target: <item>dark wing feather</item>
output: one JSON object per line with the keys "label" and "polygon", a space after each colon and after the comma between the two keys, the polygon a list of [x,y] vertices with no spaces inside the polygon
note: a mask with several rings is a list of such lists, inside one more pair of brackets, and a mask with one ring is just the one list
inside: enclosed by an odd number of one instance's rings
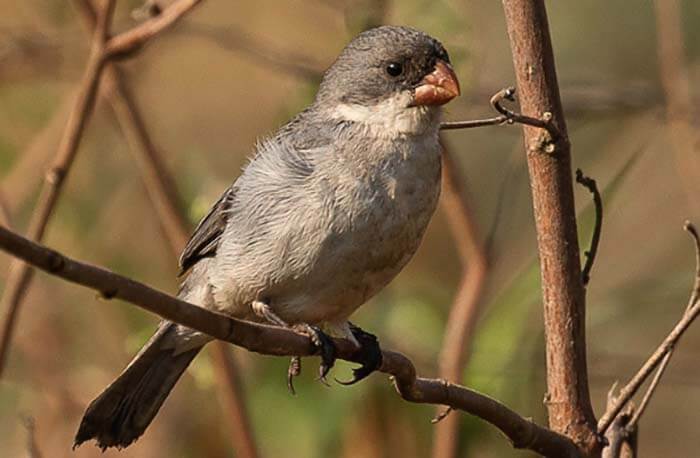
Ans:
{"label": "dark wing feather", "polygon": [[179,260],[180,270],[180,276],[197,263],[201,259],[214,256],[218,247],[221,236],[226,226],[229,216],[230,210],[235,192],[235,188],[231,187],[220,198],[209,211],[207,215],[200,221],[182,253]]}

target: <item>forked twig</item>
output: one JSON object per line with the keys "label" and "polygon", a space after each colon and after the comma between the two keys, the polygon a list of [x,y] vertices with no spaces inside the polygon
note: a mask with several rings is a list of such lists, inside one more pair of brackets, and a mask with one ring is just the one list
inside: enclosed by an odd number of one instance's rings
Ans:
{"label": "forked twig", "polygon": [[[700,238],[696,229],[690,222],[686,222],[684,228],[693,238],[695,251],[696,267],[694,283],[688,304],[682,317],[673,329],[640,369],[620,392],[614,403],[612,403],[598,422],[598,433],[603,435],[613,421],[631,399],[654,370],[661,365],[663,361],[667,359],[682,336],[700,313]],[[652,389],[649,398],[653,392]]]}
{"label": "forked twig", "polygon": [[[117,55],[123,55],[139,49],[159,33],[176,21],[198,4],[202,0],[177,0],[168,7],[158,16],[130,30],[110,38],[110,26],[116,0],[106,0],[102,9],[98,12],[91,45],[91,50],[75,102],[68,119],[52,165],[46,174],[43,186],[29,224],[27,235],[29,239],[41,241],[62,191],[65,179],[73,164],[85,128],[93,108],[100,79],[106,64]],[[0,378],[4,369],[20,305],[32,278],[32,270],[25,263],[13,262],[10,267],[8,278],[2,298],[2,305],[5,313],[0,341]]]}

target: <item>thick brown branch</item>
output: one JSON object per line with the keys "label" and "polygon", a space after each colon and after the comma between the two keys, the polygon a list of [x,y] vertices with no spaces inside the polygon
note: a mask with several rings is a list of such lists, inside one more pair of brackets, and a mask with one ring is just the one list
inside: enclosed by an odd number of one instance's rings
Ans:
{"label": "thick brown branch", "polygon": [[696,263],[696,269],[694,283],[689,302],[681,319],[654,352],[622,390],[600,419],[598,423],[598,430],[603,435],[614,420],[656,368],[660,366],[671,352],[685,332],[694,321],[700,313],[700,238],[696,229],[691,223],[686,222],[685,227],[694,240]]}
{"label": "thick brown branch", "polygon": [[160,14],[146,21],[134,28],[111,38],[107,43],[105,49],[105,58],[112,58],[133,53],[141,49],[154,37],[158,34],[171,26],[203,0],[178,0],[162,10]]}
{"label": "thick brown branch", "polygon": [[[214,337],[262,354],[290,356],[294,355],[311,356],[316,350],[308,338],[291,330],[233,319],[183,301],[130,279],[101,268],[73,260],[57,252],[31,241],[0,226],[0,248],[44,271],[69,281],[99,291],[104,298],[115,298],[124,300],[165,318],[198,330]],[[470,413],[490,423],[501,430],[512,442],[514,447],[529,449],[546,456],[569,457],[579,457],[578,450],[569,439],[522,417],[494,399],[464,387],[441,380],[417,377],[415,368],[410,360],[400,353],[383,350],[383,361],[380,371],[392,375],[397,390],[402,397],[410,402],[440,404]],[[352,342],[342,339],[335,339],[340,359],[357,362],[361,360],[361,356]]]}
{"label": "thick brown branch", "polygon": [[544,0],[503,0],[506,22],[511,47],[522,115],[547,122],[545,126],[523,125],[524,139],[532,192],[541,270],[544,311],[548,392],[546,398],[550,427],[570,437],[588,454],[594,454],[600,447],[595,428],[595,420],[590,401],[587,371],[585,335],[585,291],[582,285],[572,180],[570,147],[560,97]]}

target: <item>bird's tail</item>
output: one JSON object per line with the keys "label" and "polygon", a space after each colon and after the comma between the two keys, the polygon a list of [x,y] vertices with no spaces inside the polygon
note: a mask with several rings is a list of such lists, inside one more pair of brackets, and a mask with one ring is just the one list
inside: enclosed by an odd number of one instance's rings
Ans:
{"label": "bird's tail", "polygon": [[202,348],[201,346],[177,353],[172,343],[178,339],[176,324],[168,322],[162,322],[158,330],[127,367],[122,374],[95,399],[91,403],[86,410],[75,438],[74,448],[87,440],[96,439],[98,446],[103,449],[114,446],[124,448],[140,437],[151,422],[173,387],[192,360]]}

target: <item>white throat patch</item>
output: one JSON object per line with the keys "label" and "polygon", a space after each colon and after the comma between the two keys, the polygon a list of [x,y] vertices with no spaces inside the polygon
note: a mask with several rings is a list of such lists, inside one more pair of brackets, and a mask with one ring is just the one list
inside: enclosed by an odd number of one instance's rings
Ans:
{"label": "white throat patch", "polygon": [[398,135],[419,135],[424,133],[432,127],[438,126],[439,120],[439,107],[422,106],[408,107],[411,100],[411,93],[404,92],[383,101],[373,106],[365,106],[357,104],[339,104],[332,110],[331,115],[334,119],[356,122],[365,124],[372,130],[381,135],[393,136]]}

